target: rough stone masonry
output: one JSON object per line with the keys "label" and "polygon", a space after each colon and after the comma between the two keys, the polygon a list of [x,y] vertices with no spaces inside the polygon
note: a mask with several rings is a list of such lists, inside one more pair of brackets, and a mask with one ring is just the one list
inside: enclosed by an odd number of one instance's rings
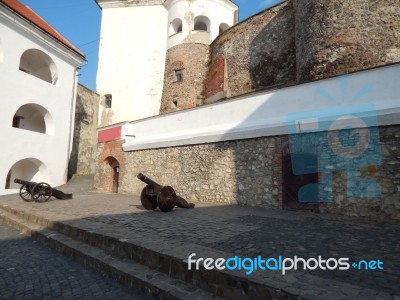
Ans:
{"label": "rough stone masonry", "polygon": [[[400,62],[400,6],[397,0],[380,1],[376,0],[330,0],[314,1],[288,0],[270,9],[264,11],[223,32],[211,45],[208,54],[204,47],[197,45],[201,58],[197,60],[188,59],[187,55],[192,48],[183,46],[170,49],[162,107],[162,112],[170,111],[170,102],[178,98],[173,89],[178,86],[179,94],[188,95],[188,101],[178,99],[178,108],[187,108],[248,93],[256,90],[287,86]],[[172,185],[179,194],[191,201],[207,201],[264,207],[284,208],[282,175],[285,170],[283,159],[288,153],[288,136],[274,136],[217,143],[128,152],[123,153],[119,142],[102,143],[98,147],[100,160],[96,173],[96,187],[105,190],[109,189],[110,168],[107,164],[107,155],[113,155],[121,159],[120,192],[139,194],[144,185],[135,178],[137,173],[142,172],[161,184]],[[359,176],[376,180],[382,188],[382,196],[378,198],[358,199],[347,196],[346,172],[334,172],[332,190],[334,202],[318,204],[318,210],[361,216],[387,216],[400,219],[400,125],[379,127],[379,139],[382,155],[382,163],[376,167],[367,167],[358,171]],[[172,69],[182,67],[173,65],[178,61],[178,56],[184,57],[184,71],[193,70],[192,75],[186,72],[185,76],[196,82],[195,94],[184,91],[180,88],[192,89],[192,84],[173,82]],[[205,55],[209,55],[207,71],[205,61]],[[200,64],[195,68],[191,68],[190,63]],[[198,77],[194,76],[197,69],[201,70]],[[201,77],[204,85],[201,89]]]}
{"label": "rough stone masonry", "polygon": [[[108,192],[111,187],[110,169],[106,159],[110,154],[120,158],[124,162],[121,168],[119,192],[139,195],[144,185],[141,181],[137,180],[136,175],[141,172],[163,185],[173,186],[177,193],[189,201],[210,202],[261,207],[271,207],[280,208],[284,207],[282,174],[286,167],[283,163],[284,157],[290,153],[287,136],[275,136],[251,139],[205,144],[126,152],[121,151],[121,142],[112,142],[99,144],[99,153],[109,153],[101,156],[97,170],[95,186]],[[340,171],[333,173],[333,202],[319,204],[319,210],[323,212],[330,212],[358,216],[387,216],[400,219],[400,126],[388,126],[379,128],[380,139],[379,144],[382,150],[382,164],[374,168],[365,167],[359,170],[361,178],[372,179],[379,183],[382,189],[382,197],[374,198],[363,198],[349,197],[347,193],[347,176],[345,172]]]}

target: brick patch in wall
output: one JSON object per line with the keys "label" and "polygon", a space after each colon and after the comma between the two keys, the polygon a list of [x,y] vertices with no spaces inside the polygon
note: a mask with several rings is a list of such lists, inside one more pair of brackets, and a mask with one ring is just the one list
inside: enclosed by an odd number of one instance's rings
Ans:
{"label": "brick patch in wall", "polygon": [[112,142],[99,143],[97,149],[97,157],[98,157],[95,176],[94,181],[94,185],[96,189],[106,192],[113,192],[113,180],[114,172],[113,167],[118,166],[119,168],[119,181],[122,182],[126,173],[125,166],[125,154],[122,149],[123,140],[118,141],[110,141]]}

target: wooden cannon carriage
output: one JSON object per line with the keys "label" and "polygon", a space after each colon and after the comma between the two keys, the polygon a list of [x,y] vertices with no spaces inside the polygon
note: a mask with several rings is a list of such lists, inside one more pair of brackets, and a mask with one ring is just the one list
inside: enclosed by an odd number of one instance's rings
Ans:
{"label": "wooden cannon carriage", "polygon": [[68,199],[72,199],[72,194],[67,194],[57,189],[51,187],[48,183],[42,182],[38,183],[29,181],[22,180],[17,178],[13,180],[16,183],[21,184],[19,194],[22,199],[26,201],[46,202],[53,196],[58,199],[64,200]]}

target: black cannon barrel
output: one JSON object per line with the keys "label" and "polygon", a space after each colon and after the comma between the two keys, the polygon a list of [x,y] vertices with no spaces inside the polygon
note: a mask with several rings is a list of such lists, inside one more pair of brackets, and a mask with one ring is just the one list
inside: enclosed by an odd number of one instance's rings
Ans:
{"label": "black cannon barrel", "polygon": [[176,205],[182,208],[193,208],[194,204],[189,203],[183,198],[176,195],[175,190],[170,186],[162,186],[152,180],[140,172],[137,176],[138,179],[147,184],[143,189],[140,196],[141,202],[144,208],[148,210],[154,210],[159,205],[160,210],[164,212],[170,212],[174,207]]}
{"label": "black cannon barrel", "polygon": [[37,184],[35,183],[37,182],[32,182],[23,180],[21,179],[16,178],[15,177],[14,182],[19,184],[29,186]]}
{"label": "black cannon barrel", "polygon": [[162,186],[144,175],[145,174],[139,173],[137,176],[138,179],[145,183],[152,188],[156,190],[161,190]]}

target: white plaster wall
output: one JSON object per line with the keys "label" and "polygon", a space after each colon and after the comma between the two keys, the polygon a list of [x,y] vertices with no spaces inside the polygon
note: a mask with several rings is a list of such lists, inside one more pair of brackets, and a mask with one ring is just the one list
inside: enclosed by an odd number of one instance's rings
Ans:
{"label": "white plaster wall", "polygon": [[0,38],[0,63],[3,62],[3,48],[1,36]]}
{"label": "white plaster wall", "polygon": [[[1,51],[4,59],[0,63],[0,99],[2,99],[2,108],[0,112],[0,126],[2,141],[0,156],[0,195],[17,191],[15,190],[5,190],[6,177],[9,170],[16,162],[28,158],[35,162],[39,161],[43,163],[39,168],[41,173],[34,176],[35,181],[45,180],[52,186],[57,186],[65,183],[70,148],[73,112],[75,104],[76,68],[83,60],[76,57],[72,58],[64,55],[65,49],[58,51],[59,45],[18,18],[7,10],[0,6],[0,21]],[[31,48],[39,49],[49,55],[57,67],[59,79],[57,85],[53,85],[40,79],[19,70],[20,58],[24,51]],[[12,127],[13,116],[20,106],[29,103],[38,104],[47,110],[54,122],[54,127],[48,135]],[[22,172],[16,175],[23,176]],[[20,168],[17,172],[24,171]]]}
{"label": "white plaster wall", "polygon": [[[219,27],[221,23],[225,23],[231,27],[236,24],[235,15],[237,11],[237,6],[230,2],[225,0],[169,0],[164,4],[168,10],[168,28],[173,20],[177,18],[182,19],[182,32],[171,36],[169,33],[168,44],[168,48],[170,48],[181,43],[195,42],[198,43],[210,44],[219,34]],[[194,31],[193,33],[194,19],[198,16],[206,16],[210,21],[210,34],[206,37],[199,37]]]}
{"label": "white plaster wall", "polygon": [[102,8],[102,18],[97,81],[97,91],[100,95],[112,94],[112,108],[104,108],[104,99],[100,105],[99,114],[99,124],[103,126],[124,121],[140,119],[158,114],[161,102],[166,51],[167,27],[167,10],[161,5],[142,6]]}
{"label": "white plaster wall", "polygon": [[[278,135],[288,134],[288,127],[294,122],[304,130],[322,130],[334,120],[345,115],[356,115],[368,119],[378,119],[378,126],[400,124],[400,64],[397,64],[352,74],[345,77],[338,77],[276,90],[254,93],[241,96],[234,99],[183,111],[168,114],[124,124],[124,133],[126,142],[123,146],[124,151],[129,151],[174,146],[215,142]],[[291,119],[291,113],[305,113],[297,119]]]}

